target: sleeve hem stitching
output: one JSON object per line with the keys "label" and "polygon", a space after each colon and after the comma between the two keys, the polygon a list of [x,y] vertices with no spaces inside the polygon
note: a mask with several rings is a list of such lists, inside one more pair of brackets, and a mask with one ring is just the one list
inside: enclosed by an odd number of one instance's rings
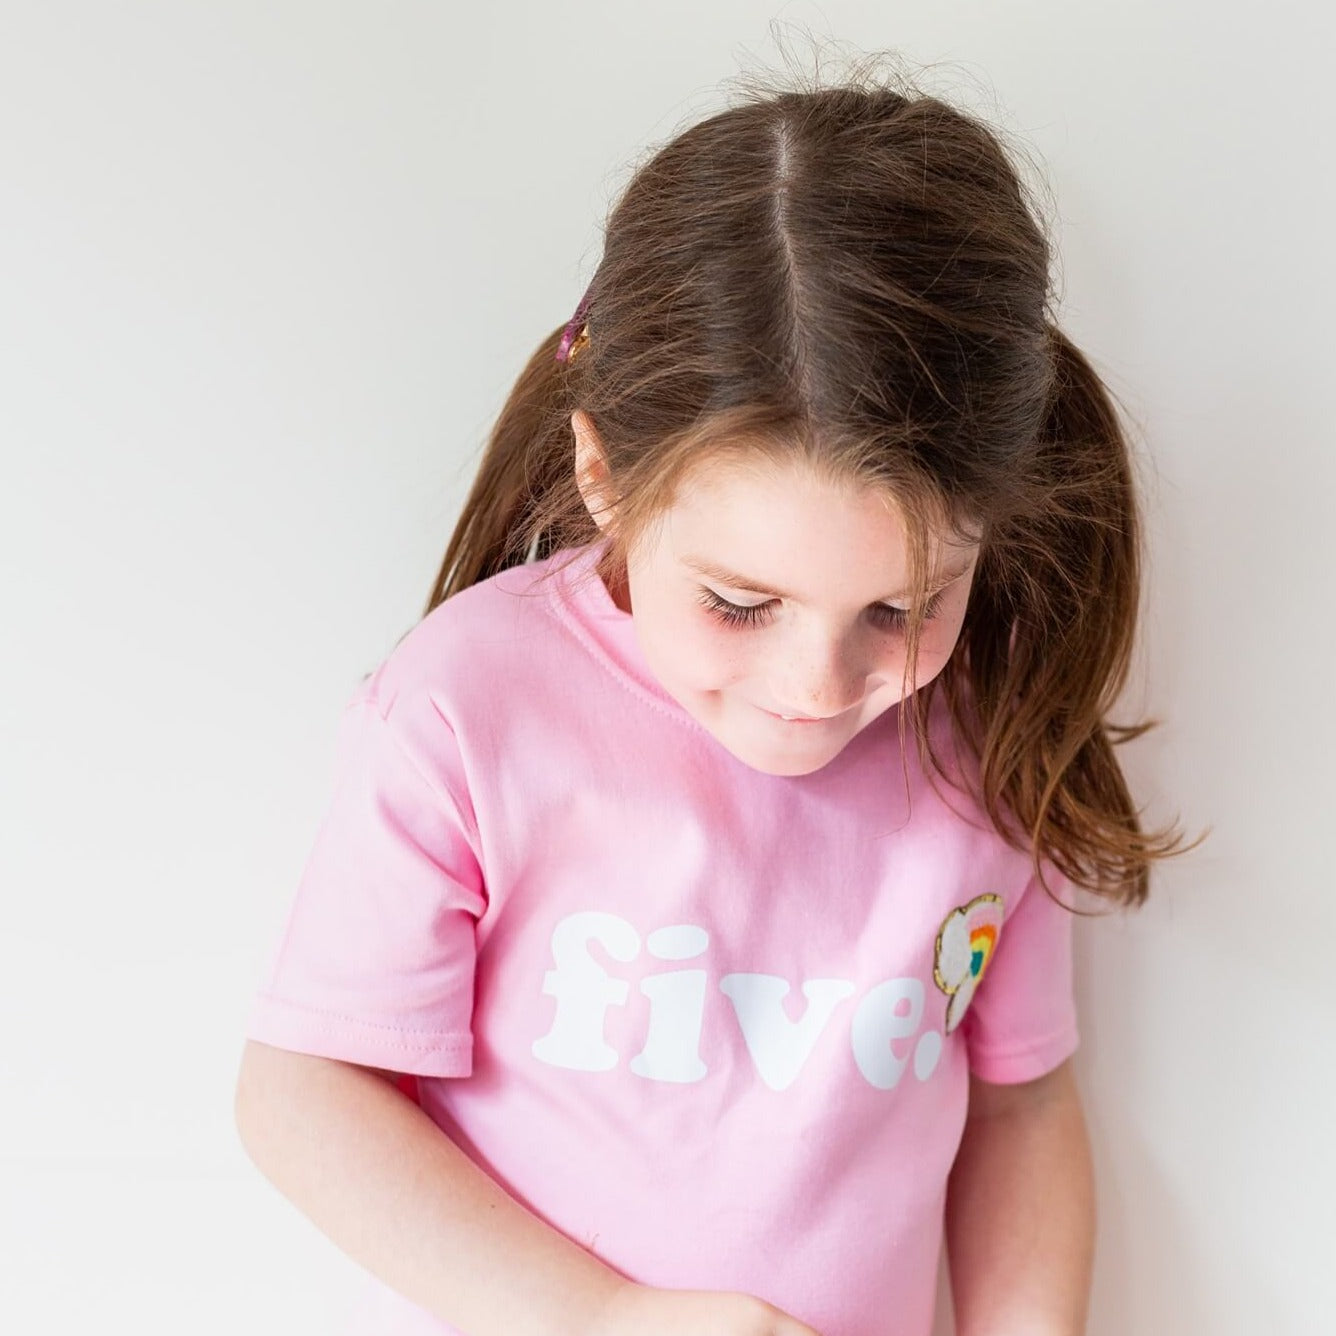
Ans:
{"label": "sleeve hem stitching", "polygon": [[400,1037],[398,1047],[419,1051],[462,1051],[471,1048],[473,1040],[471,1033],[456,1031],[446,1032],[408,1029],[400,1026],[370,1021],[343,1013],[315,1008],[283,1000],[267,993],[260,993],[258,1000],[260,1010],[318,1018],[321,1023],[319,1028],[325,1031],[334,1031],[339,1023],[354,1027],[360,1031],[385,1032]]}

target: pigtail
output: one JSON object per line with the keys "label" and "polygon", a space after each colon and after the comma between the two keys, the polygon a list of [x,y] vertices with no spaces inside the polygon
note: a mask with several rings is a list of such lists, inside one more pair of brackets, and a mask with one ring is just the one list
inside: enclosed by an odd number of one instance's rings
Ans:
{"label": "pigtail", "polygon": [[491,432],[477,474],[450,539],[424,611],[424,616],[448,597],[503,570],[579,542],[589,535],[568,532],[581,507],[574,476],[574,441],[569,418],[573,410],[572,383],[580,374],[580,360],[557,361],[557,350],[564,331],[560,327],[542,341],[517,380]]}
{"label": "pigtail", "polygon": [[1148,895],[1149,863],[1179,851],[1181,837],[1173,830],[1145,833],[1113,748],[1146,732],[1156,721],[1121,727],[1104,719],[1127,679],[1136,628],[1143,558],[1141,526],[1129,450],[1108,392],[1083,354],[1056,327],[1048,326],[1054,380],[1033,463],[1038,504],[999,524],[986,541],[957,655],[942,680],[957,726],[980,761],[979,796],[995,825],[1030,848],[1037,870],[1045,859],[1076,884],[1121,903],[1139,906]]}

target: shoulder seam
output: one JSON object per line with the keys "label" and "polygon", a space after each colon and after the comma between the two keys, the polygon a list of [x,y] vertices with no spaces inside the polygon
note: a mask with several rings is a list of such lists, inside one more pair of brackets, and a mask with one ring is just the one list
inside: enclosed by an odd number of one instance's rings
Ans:
{"label": "shoulder seam", "polygon": [[[395,748],[431,791],[454,808],[465,822],[475,856],[482,867],[481,849],[482,843],[471,801],[464,801],[426,772],[405,743],[373,692],[364,692],[356,696],[345,705],[345,712],[363,704],[370,708],[383,725]],[[453,743],[457,746],[457,735],[449,722],[432,703],[432,709],[450,735]]]}

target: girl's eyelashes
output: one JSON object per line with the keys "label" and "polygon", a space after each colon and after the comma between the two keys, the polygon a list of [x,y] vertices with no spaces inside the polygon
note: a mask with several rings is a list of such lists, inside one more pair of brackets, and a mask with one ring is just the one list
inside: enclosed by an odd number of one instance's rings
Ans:
{"label": "girl's eyelashes", "polygon": [[[769,619],[773,600],[750,606],[737,605],[725,600],[706,587],[701,587],[698,601],[721,622],[732,627],[748,627],[761,625]],[[869,610],[875,624],[887,631],[903,631],[909,623],[909,610],[884,604],[873,604]],[[923,621],[931,620],[939,611],[945,591],[939,591],[926,602],[923,611]]]}
{"label": "girl's eyelashes", "polygon": [[698,601],[720,621],[729,626],[747,626],[758,625],[766,618],[768,603],[751,606],[739,606],[724,600],[707,588],[701,587]]}

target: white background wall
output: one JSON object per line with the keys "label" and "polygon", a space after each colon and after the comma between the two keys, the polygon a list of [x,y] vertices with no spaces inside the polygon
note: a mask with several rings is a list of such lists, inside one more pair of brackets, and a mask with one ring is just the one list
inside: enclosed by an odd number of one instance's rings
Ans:
{"label": "white background wall", "polygon": [[1141,914],[1079,926],[1081,1057],[1103,1212],[1092,1334],[1329,1332],[1336,1189],[1331,1113],[1336,1094],[1336,903],[1330,872],[1332,465],[1331,10],[1313,3],[860,0],[475,5],[254,0],[37,3],[0,2],[0,540],[5,638],[0,696],[0,1004],[4,1013],[0,1323],[21,1332],[328,1332],[358,1273],[252,1169],[236,1142],[230,1107],[244,1016],[325,802],[336,715],[348,692],[419,615],[485,432],[532,346],[569,315],[598,259],[602,213],[639,153],[715,104],[722,79],[779,60],[766,24],[775,16],[864,49],[897,48],[929,89],[981,110],[1030,147],[1053,189],[1065,324],[1122,398],[1145,441],[1153,584],[1134,708],[1167,721],[1124,755],[1150,816],[1214,828],[1205,849],[1161,873]]}

